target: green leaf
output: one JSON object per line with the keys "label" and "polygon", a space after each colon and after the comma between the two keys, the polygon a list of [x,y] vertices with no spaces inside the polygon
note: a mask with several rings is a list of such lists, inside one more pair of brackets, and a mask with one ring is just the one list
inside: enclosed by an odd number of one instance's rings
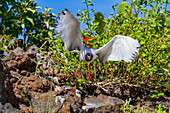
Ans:
{"label": "green leaf", "polygon": [[49,8],[48,11],[48,12],[52,10],[53,10],[53,8]]}
{"label": "green leaf", "polygon": [[51,38],[52,36],[52,31],[48,31],[48,34]]}
{"label": "green leaf", "polygon": [[84,0],[81,2],[85,3],[87,1]]}
{"label": "green leaf", "polygon": [[46,21],[45,23],[48,29],[49,25],[49,22]]}
{"label": "green leaf", "polygon": [[163,96],[164,96],[164,93],[163,92],[159,92],[158,95],[158,97]]}
{"label": "green leaf", "polygon": [[33,18],[27,17],[26,18],[27,20],[31,22],[32,25],[34,25],[34,23]]}
{"label": "green leaf", "polygon": [[86,79],[78,79],[79,82],[85,82],[89,83],[90,82]]}
{"label": "green leaf", "polygon": [[66,82],[66,85],[73,85],[73,83],[71,82]]}
{"label": "green leaf", "polygon": [[151,97],[152,98],[158,97],[157,96],[156,94],[152,94]]}
{"label": "green leaf", "polygon": [[162,85],[168,89],[170,89],[170,84],[164,83],[166,84]]}
{"label": "green leaf", "polygon": [[146,41],[142,40],[140,42],[141,45],[145,44],[145,42]]}
{"label": "green leaf", "polygon": [[115,9],[115,7],[119,4],[116,4],[111,7],[114,9]]}
{"label": "green leaf", "polygon": [[23,24],[22,22],[21,27],[24,28],[24,23]]}
{"label": "green leaf", "polygon": [[166,45],[161,45],[161,49],[165,49],[169,47]]}
{"label": "green leaf", "polygon": [[167,72],[170,77],[170,71],[167,69],[165,68],[161,68],[166,72]]}
{"label": "green leaf", "polygon": [[57,15],[53,13],[52,12],[52,16],[57,17]]}
{"label": "green leaf", "polygon": [[54,27],[49,27],[49,30],[54,30]]}
{"label": "green leaf", "polygon": [[77,87],[81,90],[83,90],[83,87]]}
{"label": "green leaf", "polygon": [[140,37],[141,35],[140,36],[141,32],[139,30],[135,35],[136,37]]}
{"label": "green leaf", "polygon": [[163,110],[160,104],[159,104],[153,113],[166,113],[166,110]]}
{"label": "green leaf", "polygon": [[27,10],[32,12],[34,14],[36,11],[34,9],[28,8],[27,9]]}
{"label": "green leaf", "polygon": [[91,12],[94,12],[93,8],[92,10],[91,8]]}
{"label": "green leaf", "polygon": [[164,96],[164,93],[162,92],[157,92],[159,93],[155,93],[151,95],[151,98],[156,98],[157,97]]}
{"label": "green leaf", "polygon": [[45,12],[48,12],[48,10],[46,6],[45,8]]}
{"label": "green leaf", "polygon": [[43,9],[39,6],[36,6],[35,9]]}

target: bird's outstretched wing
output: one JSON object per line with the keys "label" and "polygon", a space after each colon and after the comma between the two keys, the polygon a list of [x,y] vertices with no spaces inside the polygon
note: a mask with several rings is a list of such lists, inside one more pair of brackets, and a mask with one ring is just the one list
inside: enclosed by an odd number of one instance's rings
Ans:
{"label": "bird's outstretched wing", "polygon": [[140,44],[139,44],[138,40],[136,40],[130,37],[126,36],[116,35],[115,37],[102,47],[96,50],[96,54],[97,54],[100,61],[101,62],[105,63],[108,60],[112,61],[116,61],[123,60],[127,62],[131,62],[131,61],[136,59],[137,55],[137,54],[139,51]]}
{"label": "bird's outstretched wing", "polygon": [[72,13],[68,12],[68,10],[66,9],[60,13],[58,18],[57,18],[55,23],[54,24],[55,31],[60,34],[61,39],[64,41],[65,49],[71,51],[75,49],[81,50],[84,46],[83,45],[83,41],[81,37],[80,30],[80,22]]}

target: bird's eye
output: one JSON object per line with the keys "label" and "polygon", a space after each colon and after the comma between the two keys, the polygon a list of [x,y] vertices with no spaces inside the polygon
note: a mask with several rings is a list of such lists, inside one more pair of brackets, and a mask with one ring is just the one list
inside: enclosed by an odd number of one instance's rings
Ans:
{"label": "bird's eye", "polygon": [[93,54],[89,53],[85,54],[85,57],[86,61],[91,61],[93,58]]}

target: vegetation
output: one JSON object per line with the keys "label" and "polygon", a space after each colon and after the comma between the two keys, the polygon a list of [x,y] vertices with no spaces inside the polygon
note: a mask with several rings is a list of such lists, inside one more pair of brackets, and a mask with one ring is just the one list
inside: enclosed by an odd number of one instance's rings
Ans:
{"label": "vegetation", "polygon": [[[16,48],[17,47],[21,47],[25,50],[27,50],[29,46],[35,44],[39,47],[47,40],[48,40],[54,36],[52,36],[53,30],[52,26],[56,16],[55,14],[49,12],[53,9],[52,8],[46,9],[48,8],[45,8],[45,12],[38,12],[38,9],[41,9],[41,7],[37,5],[38,4],[33,1],[35,0],[17,0],[19,1],[13,0],[1,0],[0,3],[0,29],[1,29],[0,32],[0,49],[2,49],[8,52],[11,50]],[[45,47],[50,46],[47,44],[48,45],[43,47]]]}
{"label": "vegetation", "polygon": [[122,16],[128,17],[130,12],[130,10],[129,6],[127,2],[124,2],[120,3],[120,4],[118,8],[118,14],[120,15],[124,15]]}
{"label": "vegetation", "polygon": [[[89,41],[85,45],[96,49],[101,47],[114,37],[116,35],[122,35],[129,36],[140,41],[140,51],[135,62],[130,63],[126,63],[123,61],[113,62],[109,61],[105,64],[101,64],[97,58],[92,64],[92,76],[91,81],[97,82],[100,81],[106,81],[111,80],[115,78],[122,78],[122,83],[127,83],[135,85],[139,85],[144,88],[153,91],[153,95],[160,96],[169,96],[165,91],[170,88],[169,79],[170,81],[170,76],[169,72],[170,66],[169,62],[170,62],[169,44],[170,34],[170,26],[169,21],[170,11],[167,11],[168,0],[133,0],[129,3],[124,2],[120,4],[118,10],[118,14],[115,13],[115,10],[118,4],[112,5],[113,11],[111,13],[111,17],[105,17],[99,12],[94,13],[92,6],[91,0],[83,0],[87,7],[88,8],[82,11],[79,10],[77,14],[78,17],[81,22],[86,24],[88,26],[81,33],[83,38],[87,37],[91,37]],[[5,50],[3,51],[8,52],[18,47],[20,47],[26,50],[32,45],[34,44],[41,48],[48,51],[51,50],[55,51],[56,58],[51,58],[56,60],[57,68],[59,68],[61,73],[69,74],[74,75],[76,69],[79,61],[79,53],[66,53],[64,45],[58,34],[54,33],[53,25],[56,15],[50,12],[53,8],[45,8],[45,12],[39,12],[38,9],[42,8],[36,4],[33,0],[0,0],[0,49]],[[88,71],[87,64],[82,62],[81,68],[79,71],[79,78],[83,79],[87,77]],[[90,17],[91,14],[95,16],[94,22]],[[100,15],[101,18],[97,19],[95,15]],[[124,6],[124,9],[120,8]]]}
{"label": "vegetation", "polygon": [[[126,101],[122,108],[121,108],[124,113],[148,113],[148,111],[147,110],[143,110],[133,109],[130,105],[131,98],[129,98],[128,102],[126,99]],[[161,105],[158,105],[154,111],[151,113],[166,113],[166,110],[163,110],[161,107]]]}
{"label": "vegetation", "polygon": [[96,26],[96,31],[99,35],[100,34],[104,33],[104,28],[106,24],[104,20],[104,17],[101,12],[96,12],[94,15],[94,21],[97,22],[98,22],[98,26]]}

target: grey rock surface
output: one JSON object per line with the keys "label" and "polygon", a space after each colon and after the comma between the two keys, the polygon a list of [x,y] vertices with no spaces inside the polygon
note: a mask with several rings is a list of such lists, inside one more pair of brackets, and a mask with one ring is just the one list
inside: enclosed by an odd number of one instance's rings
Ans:
{"label": "grey rock surface", "polygon": [[10,103],[5,103],[7,104],[3,105],[0,103],[0,113],[26,113],[22,110],[20,110],[13,107]]}
{"label": "grey rock surface", "polygon": [[95,97],[97,96],[90,96],[85,98],[85,101],[83,107],[82,105],[82,109],[83,109],[85,113],[120,113],[124,112],[120,110],[120,108],[124,103],[124,101],[116,97],[113,97],[105,95],[98,95],[100,96]]}

